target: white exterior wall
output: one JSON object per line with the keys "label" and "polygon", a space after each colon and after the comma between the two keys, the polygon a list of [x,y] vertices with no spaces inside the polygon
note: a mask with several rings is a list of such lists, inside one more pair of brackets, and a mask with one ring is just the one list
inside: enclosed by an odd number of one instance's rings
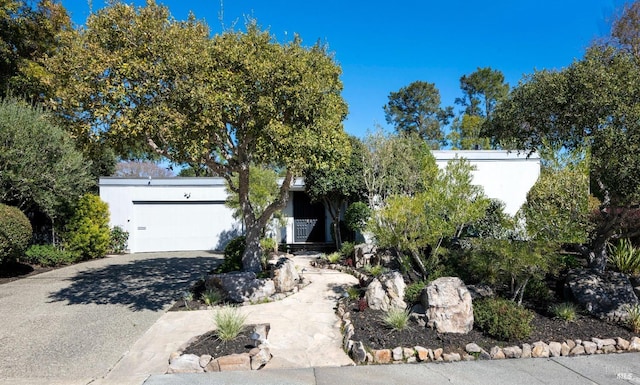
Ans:
{"label": "white exterior wall", "polygon": [[[197,250],[218,250],[228,239],[240,233],[241,225],[233,219],[231,210],[224,205],[227,196],[223,178],[187,178],[145,179],[100,178],[100,198],[110,205],[110,226],[120,226],[130,234],[128,244],[129,252]],[[483,187],[486,195],[504,201],[506,213],[514,215],[526,199],[526,195],[540,175],[540,158],[535,154],[528,158],[523,154],[511,153],[504,151],[433,151],[438,167],[445,167],[448,160],[458,157],[466,158],[476,169],[473,173],[473,182]],[[277,238],[279,242],[294,243],[294,226],[292,192],[284,211],[286,225]],[[325,229],[326,241],[330,241],[330,217],[325,209]],[[296,179],[291,191],[304,191],[304,180]]]}
{"label": "white exterior wall", "polygon": [[110,226],[119,226],[129,232],[128,249],[132,252],[198,250],[214,250],[218,248],[221,238],[239,228],[239,224],[233,219],[231,210],[223,205],[227,197],[224,182],[221,178],[190,178],[144,179],[100,178],[100,198],[110,205]]}
{"label": "white exterior wall", "polygon": [[535,153],[527,158],[526,154],[514,152],[484,150],[486,151],[432,151],[440,168],[445,168],[448,161],[457,157],[467,159],[476,169],[473,173],[473,183],[483,187],[485,194],[490,198],[499,199],[505,203],[505,212],[511,215],[515,214],[526,200],[526,196],[528,192],[538,179],[540,172],[540,157]]}

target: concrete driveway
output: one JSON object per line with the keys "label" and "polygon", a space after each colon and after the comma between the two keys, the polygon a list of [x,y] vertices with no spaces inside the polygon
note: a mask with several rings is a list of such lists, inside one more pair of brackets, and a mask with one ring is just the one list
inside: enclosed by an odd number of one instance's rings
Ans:
{"label": "concrete driveway", "polygon": [[176,252],[172,253],[149,253],[115,256],[71,266],[0,285],[0,384],[87,384],[106,375],[128,350],[185,290],[205,273],[221,263],[221,255],[207,252]]}

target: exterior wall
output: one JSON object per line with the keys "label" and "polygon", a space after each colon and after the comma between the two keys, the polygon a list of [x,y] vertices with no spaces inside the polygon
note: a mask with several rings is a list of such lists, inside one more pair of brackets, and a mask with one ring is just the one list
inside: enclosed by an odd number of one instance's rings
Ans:
{"label": "exterior wall", "polygon": [[[188,178],[142,179],[100,178],[100,197],[110,205],[110,226],[120,226],[129,233],[129,252],[195,250],[212,250],[222,248],[226,241],[241,232],[241,226],[232,216],[232,211],[223,205],[227,197],[223,178]],[[445,167],[448,160],[458,157],[466,158],[476,169],[473,173],[473,183],[483,186],[486,196],[504,201],[506,213],[514,215],[526,199],[526,195],[540,175],[540,158],[535,154],[527,158],[524,154],[511,153],[504,151],[433,151],[438,167]],[[276,230],[274,235],[279,242],[294,243],[293,191],[304,191],[304,180],[296,179],[291,189],[288,202],[284,210],[286,226]],[[325,242],[331,242],[330,214],[325,209]]]}
{"label": "exterior wall", "polygon": [[[232,211],[223,205],[227,197],[223,178],[189,178],[143,179],[99,178],[100,198],[110,205],[110,226],[119,226],[129,232],[128,248],[131,252],[152,251],[168,251],[191,250],[189,243],[200,245],[197,249],[211,250],[218,249],[220,244],[232,233],[238,232],[240,225],[232,218]],[[190,228],[211,234],[208,240],[198,239],[195,233],[190,241],[187,234],[182,242],[178,239],[171,240],[171,234],[166,234],[166,228],[160,231],[155,245],[143,244],[144,232],[154,231],[159,222],[173,223],[178,230],[186,230]],[[148,213],[157,211],[157,215],[147,215],[143,218],[138,217],[142,213]],[[198,211],[209,214],[214,213],[215,219],[209,215],[198,215]],[[148,238],[146,242],[153,242]],[[190,213],[187,218],[185,213]]]}
{"label": "exterior wall", "polygon": [[526,200],[526,195],[537,180],[540,174],[540,157],[535,153],[528,157],[522,153],[503,151],[488,151],[433,151],[438,167],[445,168],[448,161],[457,157],[467,159],[476,169],[473,173],[473,183],[483,187],[486,195],[491,198],[499,199],[505,203],[505,212],[511,215],[515,214]]}

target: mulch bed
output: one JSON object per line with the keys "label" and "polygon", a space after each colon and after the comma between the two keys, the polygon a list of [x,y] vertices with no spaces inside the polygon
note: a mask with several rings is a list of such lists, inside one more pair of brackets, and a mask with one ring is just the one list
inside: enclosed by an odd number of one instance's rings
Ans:
{"label": "mulch bed", "polygon": [[19,279],[28,277],[50,271],[56,268],[50,267],[44,267],[36,265],[32,265],[24,263],[16,262],[12,262],[14,263],[0,264],[0,284],[11,282]]}
{"label": "mulch bed", "polygon": [[248,325],[244,329],[236,338],[230,341],[223,341],[218,338],[214,331],[208,332],[198,337],[196,341],[190,344],[184,352],[184,354],[194,354],[199,356],[207,354],[215,358],[232,354],[247,353],[254,348],[253,342],[250,338],[252,326]]}
{"label": "mulch bed", "polygon": [[536,312],[532,322],[533,332],[527,340],[519,341],[501,341],[486,335],[481,331],[475,328],[467,334],[439,334],[434,329],[423,327],[412,321],[409,328],[401,331],[393,331],[383,323],[382,319],[384,312],[368,308],[359,312],[357,299],[348,303],[347,309],[351,314],[351,321],[355,330],[355,335],[350,339],[361,341],[364,345],[374,349],[392,349],[399,346],[404,347],[420,346],[431,349],[443,348],[444,352],[456,352],[462,354],[466,345],[470,343],[475,343],[488,351],[494,346],[511,346],[540,341],[548,342],[552,341],[563,342],[569,339],[589,340],[593,338],[612,338],[619,337],[629,340],[636,335],[627,327],[623,325],[610,323],[585,315],[579,315],[577,320],[573,322],[567,322]]}

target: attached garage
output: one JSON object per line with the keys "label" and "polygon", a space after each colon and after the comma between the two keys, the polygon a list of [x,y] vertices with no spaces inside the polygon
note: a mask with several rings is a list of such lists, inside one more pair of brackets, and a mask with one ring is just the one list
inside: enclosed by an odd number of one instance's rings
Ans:
{"label": "attached garage", "polygon": [[130,252],[180,251],[191,250],[221,250],[228,240],[240,234],[240,224],[233,218],[232,211],[225,206],[226,194],[224,182],[221,178],[190,178],[138,179],[100,178],[100,197],[110,205],[111,226],[119,226],[129,232],[128,248]]}

